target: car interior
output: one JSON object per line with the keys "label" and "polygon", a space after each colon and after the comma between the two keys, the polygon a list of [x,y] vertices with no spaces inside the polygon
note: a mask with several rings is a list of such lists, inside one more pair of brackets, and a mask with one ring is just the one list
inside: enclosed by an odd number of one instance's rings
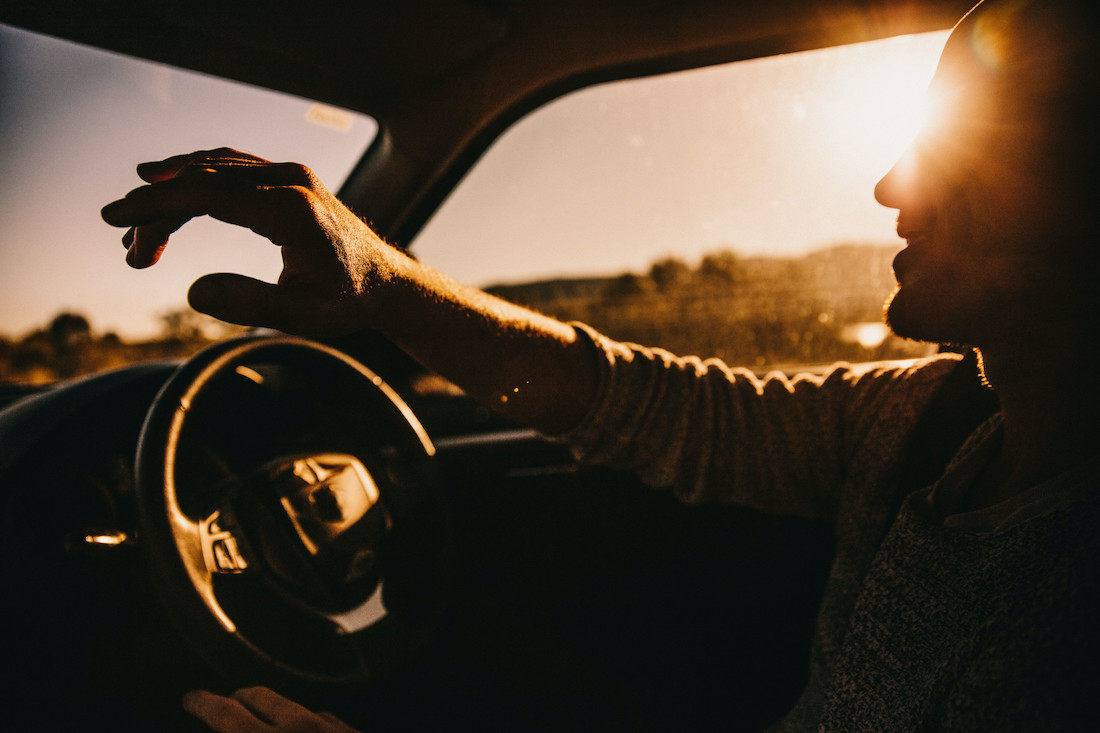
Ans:
{"label": "car interior", "polygon": [[[4,690],[9,709],[54,730],[202,730],[178,706],[184,690],[264,684],[370,730],[655,730],[762,729],[790,708],[803,686],[817,605],[831,561],[831,526],[732,506],[689,506],[621,471],[578,464],[563,445],[501,418],[431,375],[377,333],[313,342],[263,331],[227,341],[184,361],[154,361],[16,393],[0,410],[0,466],[10,618],[4,649],[14,672]],[[556,99],[595,85],[950,28],[969,8],[968,0],[779,0],[767,3],[707,0],[584,2],[577,0],[330,0],[279,6],[259,2],[15,0],[0,7],[1,25],[297,96],[374,118],[378,131],[339,189],[339,196],[392,244],[411,243],[497,139],[528,114]],[[909,462],[915,481],[943,467],[959,437],[992,408],[983,397],[962,423],[930,423]]]}

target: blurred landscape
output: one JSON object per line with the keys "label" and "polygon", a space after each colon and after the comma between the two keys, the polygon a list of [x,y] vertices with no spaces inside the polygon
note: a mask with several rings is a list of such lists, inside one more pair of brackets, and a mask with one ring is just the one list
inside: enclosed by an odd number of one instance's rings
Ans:
{"label": "blurred landscape", "polygon": [[[891,264],[897,246],[848,244],[818,250],[800,258],[747,257],[730,250],[713,251],[693,265],[676,258],[659,259],[645,273],[625,273],[611,277],[561,279],[490,287],[490,292],[561,319],[586,322],[615,339],[665,347],[674,353],[716,357],[738,366],[778,368],[823,364],[841,360],[856,361],[921,356],[929,353],[929,347],[895,338],[881,324],[882,304],[894,286]],[[243,328],[222,323],[187,308],[161,314],[161,331],[155,338],[131,343],[112,333],[99,333],[84,314],[62,312],[45,325],[17,339],[0,338],[0,382],[32,385],[68,379],[137,362],[185,358],[211,343],[243,332]]]}
{"label": "blurred landscape", "polygon": [[883,304],[895,285],[891,265],[897,245],[842,244],[815,251],[800,258],[744,257],[730,249],[708,253],[694,266],[674,257],[657,261],[644,273],[626,273],[610,278],[565,279],[487,288],[492,293],[564,320],[585,322],[617,340],[660,346],[678,354],[720,358],[731,365],[775,369],[838,362],[919,357],[931,353],[929,345],[906,341],[890,334],[882,323]]}
{"label": "blurred landscape", "polygon": [[160,315],[161,331],[157,336],[149,340],[126,342],[113,332],[99,333],[87,317],[80,313],[61,312],[47,324],[18,339],[0,338],[0,382],[34,385],[72,378],[140,362],[186,358],[214,342],[244,332],[244,328],[223,323],[187,308],[183,308]]}

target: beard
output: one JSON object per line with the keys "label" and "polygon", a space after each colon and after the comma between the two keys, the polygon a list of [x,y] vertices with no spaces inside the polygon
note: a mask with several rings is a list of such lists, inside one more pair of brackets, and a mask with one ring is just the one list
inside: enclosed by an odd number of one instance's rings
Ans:
{"label": "beard", "polygon": [[930,338],[926,331],[926,327],[919,318],[914,317],[907,305],[905,296],[901,294],[901,285],[896,285],[893,291],[887,298],[883,306],[883,317],[887,326],[895,335],[908,340],[939,343],[940,339]]}
{"label": "beard", "polygon": [[900,285],[896,285],[893,291],[887,298],[883,306],[883,320],[894,335],[910,341],[941,345],[956,348],[968,348],[974,344],[967,338],[966,329],[951,323],[950,319],[936,318],[939,313],[921,305],[914,293],[905,291]]}

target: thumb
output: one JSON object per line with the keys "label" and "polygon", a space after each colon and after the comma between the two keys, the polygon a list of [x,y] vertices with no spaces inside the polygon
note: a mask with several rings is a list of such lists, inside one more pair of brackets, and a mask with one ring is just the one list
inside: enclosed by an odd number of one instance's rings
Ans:
{"label": "thumb", "polygon": [[227,322],[247,326],[259,326],[285,330],[285,295],[274,285],[252,278],[232,273],[217,273],[204,276],[194,282],[188,291],[188,301],[195,310]]}

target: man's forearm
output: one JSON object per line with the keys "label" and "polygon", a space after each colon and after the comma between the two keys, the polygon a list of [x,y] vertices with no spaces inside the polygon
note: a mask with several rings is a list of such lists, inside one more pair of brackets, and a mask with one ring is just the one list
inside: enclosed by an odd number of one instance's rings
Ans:
{"label": "man's forearm", "polygon": [[503,415],[551,434],[561,433],[578,423],[591,403],[597,384],[597,366],[589,345],[571,326],[457,282],[401,254],[393,269],[393,277],[372,294],[375,325],[418,361],[460,386],[465,392]]}

